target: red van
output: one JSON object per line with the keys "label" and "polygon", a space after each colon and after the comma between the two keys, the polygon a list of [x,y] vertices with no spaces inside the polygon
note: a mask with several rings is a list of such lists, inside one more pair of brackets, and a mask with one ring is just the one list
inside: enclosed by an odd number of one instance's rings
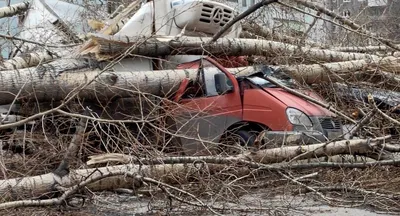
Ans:
{"label": "red van", "polygon": [[[198,60],[180,65],[177,69],[199,69],[196,80],[183,80],[174,98],[175,104],[168,109],[173,117],[173,123],[179,142],[186,154],[206,154],[210,146],[227,144],[235,138],[239,140],[241,145],[252,145],[260,132],[266,131],[263,143],[267,145],[278,144],[307,144],[323,142],[342,135],[342,124],[333,113],[322,107],[307,101],[286,91],[264,79],[265,73],[256,73],[252,75],[240,77],[232,74],[216,61],[207,56]],[[290,80],[280,79],[270,76],[269,77],[284,85],[290,85]],[[315,93],[307,92],[308,95],[321,100]]]}

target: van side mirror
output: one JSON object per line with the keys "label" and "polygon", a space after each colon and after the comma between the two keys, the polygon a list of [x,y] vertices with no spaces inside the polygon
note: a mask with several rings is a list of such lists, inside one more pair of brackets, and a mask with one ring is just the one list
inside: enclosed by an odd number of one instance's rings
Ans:
{"label": "van side mirror", "polygon": [[233,89],[231,87],[227,85],[227,78],[225,74],[221,73],[218,73],[214,75],[215,84],[216,90],[218,93],[218,94],[222,94],[227,92]]}

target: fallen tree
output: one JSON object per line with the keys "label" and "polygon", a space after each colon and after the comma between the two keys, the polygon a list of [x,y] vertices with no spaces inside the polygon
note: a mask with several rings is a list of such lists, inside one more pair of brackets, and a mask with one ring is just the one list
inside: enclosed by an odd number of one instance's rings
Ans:
{"label": "fallen tree", "polygon": [[[117,188],[133,188],[141,186],[139,176],[148,177],[167,183],[181,183],[191,178],[189,173],[196,174],[196,170],[202,169],[201,167],[206,166],[210,173],[215,173],[226,167],[224,165],[240,164],[254,168],[259,168],[273,171],[277,171],[285,168],[286,164],[276,165],[266,165],[269,163],[288,161],[294,158],[299,159],[303,159],[330,156],[341,154],[362,155],[380,155],[379,148],[384,140],[389,137],[382,137],[370,140],[348,140],[304,146],[289,146],[280,148],[268,149],[255,152],[251,152],[225,158],[216,156],[180,157],[145,159],[138,161],[132,160],[138,164],[121,165],[97,168],[74,170],[67,172],[55,172],[36,176],[13,179],[0,180],[0,195],[4,201],[23,199],[27,197],[52,197],[52,194],[62,191],[63,188],[68,188],[72,186],[91,179],[100,179],[86,187],[94,191],[105,190],[111,190]],[[236,170],[236,174],[240,176],[248,174],[250,170],[246,168],[241,169],[239,165]],[[97,156],[97,163],[102,162],[108,162],[103,156]],[[13,207],[6,203],[0,204],[0,208]],[[93,165],[96,160],[96,155],[89,163]],[[125,177],[124,174],[129,174],[129,178]],[[18,193],[18,197],[12,196]],[[378,159],[383,159],[384,157],[375,158]],[[124,160],[119,162],[130,162]],[[100,178],[103,176],[107,176],[107,178]],[[127,158],[120,157],[122,160]],[[28,202],[25,206],[29,206]]]}
{"label": "fallen tree", "polygon": [[[90,63],[84,60],[70,59],[61,59],[47,64],[43,64],[38,67],[15,70],[8,70],[0,71],[0,104],[7,104],[12,102],[17,95],[18,100],[26,100],[33,99],[40,102],[41,101],[63,100],[68,94],[89,82],[95,80],[86,88],[81,90],[78,96],[88,100],[117,97],[129,97],[135,92],[144,92],[157,95],[162,96],[175,92],[181,81],[185,78],[196,78],[197,69],[180,70],[130,71],[118,71],[108,70],[102,71],[98,65]],[[304,82],[309,84],[316,83],[336,81],[353,76],[352,72],[360,71],[369,67],[373,67],[394,73],[400,72],[399,58],[391,57],[386,57],[377,61],[369,60],[360,60],[307,65],[282,65],[278,67],[300,82]],[[229,71],[237,76],[242,76],[254,73],[257,67],[240,67],[238,68],[228,68]]]}
{"label": "fallen tree", "polygon": [[93,55],[99,60],[103,60],[115,57],[123,53],[128,49],[131,49],[129,54],[141,56],[154,57],[169,55],[180,55],[184,54],[193,55],[202,55],[206,54],[236,56],[256,55],[271,56],[283,56],[287,55],[294,56],[298,55],[304,58],[312,59],[312,61],[323,61],[332,62],[365,59],[378,59],[378,56],[366,54],[341,52],[314,48],[307,48],[274,41],[251,39],[225,38],[221,38],[213,43],[207,43],[212,39],[207,37],[179,37],[163,36],[148,38],[141,37],[137,38],[121,36],[112,36],[97,34],[91,34],[89,42],[80,49],[79,55],[84,57]]}
{"label": "fallen tree", "polygon": [[[65,60],[61,59],[56,61],[36,67],[18,70],[6,71],[0,71],[1,82],[0,93],[0,104],[7,104],[13,102],[16,96],[18,101],[24,101],[32,99],[36,101],[53,101],[62,100],[74,91],[80,91],[78,96],[90,100],[95,100],[105,98],[122,97],[131,96],[135,93],[142,92],[158,95],[165,95],[175,91],[179,86],[180,82],[185,78],[195,78],[197,73],[196,69],[182,70],[139,71],[124,71],[114,72],[110,70],[101,71],[95,64],[92,68],[89,62],[82,60],[75,60],[71,59]],[[252,68],[232,68],[231,71],[242,75],[252,72]],[[87,88],[79,90],[79,88],[93,81]]]}

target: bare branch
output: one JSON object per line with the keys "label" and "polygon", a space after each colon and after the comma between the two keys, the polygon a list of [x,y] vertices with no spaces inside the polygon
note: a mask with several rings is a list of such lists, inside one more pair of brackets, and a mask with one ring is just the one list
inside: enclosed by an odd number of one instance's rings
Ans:
{"label": "bare branch", "polygon": [[29,2],[21,2],[23,3],[14,4],[8,7],[6,7],[0,8],[0,18],[9,17],[19,14],[20,14],[28,10],[30,5]]}
{"label": "bare branch", "polygon": [[212,38],[209,43],[211,43],[217,41],[224,33],[236,23],[242,19],[243,19],[255,11],[264,6],[266,6],[272,3],[277,2],[277,0],[262,0],[262,1],[255,4],[250,7],[245,11],[240,14],[230,21],[224,25],[224,27],[215,34]]}

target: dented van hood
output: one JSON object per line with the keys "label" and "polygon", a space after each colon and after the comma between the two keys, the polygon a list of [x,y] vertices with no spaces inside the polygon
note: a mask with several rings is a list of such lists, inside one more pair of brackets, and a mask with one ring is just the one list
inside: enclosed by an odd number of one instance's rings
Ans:
{"label": "dented van hood", "polygon": [[[265,88],[266,91],[272,95],[285,104],[289,107],[297,108],[305,113],[310,116],[332,116],[332,117],[336,116],[335,114],[324,108],[299,97],[288,92],[283,89],[279,88]],[[324,102],[322,98],[321,98],[316,94],[310,91],[304,91],[296,90],[319,101]]]}

